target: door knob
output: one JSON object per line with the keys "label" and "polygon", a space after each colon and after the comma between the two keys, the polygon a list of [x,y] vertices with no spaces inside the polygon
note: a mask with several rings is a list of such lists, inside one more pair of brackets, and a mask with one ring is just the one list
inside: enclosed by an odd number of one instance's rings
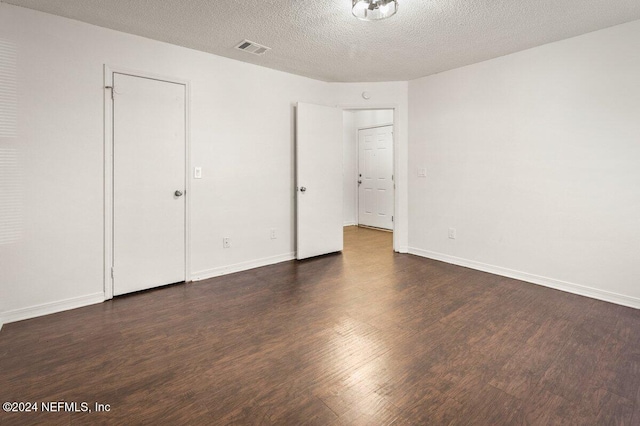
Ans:
{"label": "door knob", "polygon": [[362,184],[362,180],[359,179],[358,182],[358,184]]}
{"label": "door knob", "polygon": [[177,197],[179,197],[183,195],[183,192],[182,192],[178,190],[176,190],[174,194]]}
{"label": "door knob", "polygon": [[300,187],[300,191],[304,193],[305,191],[306,193],[306,187]]}

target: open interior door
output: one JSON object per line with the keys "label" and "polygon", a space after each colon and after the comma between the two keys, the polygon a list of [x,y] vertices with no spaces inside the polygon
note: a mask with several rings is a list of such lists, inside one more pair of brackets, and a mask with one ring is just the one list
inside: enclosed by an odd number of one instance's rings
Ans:
{"label": "open interior door", "polygon": [[296,140],[296,184],[297,194],[296,198],[297,212],[297,256],[298,260],[343,250],[343,159],[342,122],[342,111],[337,108],[301,103],[297,104]]}

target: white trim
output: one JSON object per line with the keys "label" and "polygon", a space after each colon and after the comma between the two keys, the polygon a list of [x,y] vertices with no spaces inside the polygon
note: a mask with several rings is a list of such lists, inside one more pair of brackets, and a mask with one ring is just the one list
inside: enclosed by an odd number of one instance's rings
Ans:
{"label": "white trim", "polygon": [[465,267],[523,281],[559,290],[587,297],[617,304],[638,309],[640,309],[640,298],[625,295],[578,284],[506,268],[435,252],[409,247],[408,253],[431,259]]}
{"label": "white trim", "polygon": [[409,253],[409,248],[406,246],[400,246],[398,249],[398,253],[402,253],[406,254]]}
{"label": "white trim", "polygon": [[192,257],[191,250],[191,224],[192,198],[191,185],[193,173],[193,169],[191,157],[191,81],[182,81],[185,86],[185,174],[185,194],[186,198],[185,211],[185,282],[191,282],[191,261]]}
{"label": "white trim", "polygon": [[[399,246],[400,233],[396,231],[399,229],[408,229],[408,224],[404,223],[400,213],[402,210],[400,204],[400,198],[398,195],[400,188],[398,181],[398,176],[404,172],[408,172],[399,162],[399,158],[398,153],[399,149],[397,145],[400,137],[401,130],[398,121],[398,113],[400,106],[396,103],[388,104],[373,104],[365,106],[363,105],[336,105],[344,111],[381,110],[393,110],[393,124],[389,124],[393,126],[393,168],[395,189],[394,190],[394,211],[393,234],[393,251],[401,253],[407,253],[402,250],[407,248]],[[356,219],[358,216],[358,207],[356,204]],[[356,150],[358,150],[358,143],[356,143]],[[356,200],[359,198],[356,195]],[[404,226],[399,226],[400,223]]]}
{"label": "white trim", "polygon": [[351,222],[344,222],[343,226],[346,227],[351,226],[355,226],[358,224],[354,221],[349,221]]}
{"label": "white trim", "polygon": [[65,311],[104,302],[104,293],[100,292],[83,296],[71,298],[54,302],[46,303],[25,308],[4,312],[0,314],[0,323],[9,323]]}
{"label": "white trim", "polygon": [[394,126],[393,122],[389,123],[362,127],[358,127],[356,130],[356,131],[373,129],[383,127]]}
{"label": "white trim", "polygon": [[104,65],[104,137],[103,144],[104,148],[103,157],[103,172],[104,176],[103,189],[103,202],[104,206],[103,223],[104,229],[103,236],[104,250],[103,254],[104,258],[103,265],[104,269],[103,274],[103,282],[104,300],[112,299],[113,295],[113,281],[111,275],[111,268],[113,264],[112,240],[113,232],[113,183],[112,168],[113,160],[112,156],[113,152],[113,105],[110,90],[106,88],[113,85],[113,71],[106,65]]}
{"label": "white trim", "polygon": [[283,262],[293,260],[297,257],[295,252],[283,254],[239,263],[201,271],[192,274],[192,281],[199,281],[219,276],[247,270]]}
{"label": "white trim", "polygon": [[113,299],[113,280],[111,276],[111,269],[113,265],[113,143],[113,103],[110,91],[105,87],[113,85],[113,73],[119,73],[144,78],[152,79],[184,85],[185,89],[185,194],[186,198],[185,207],[185,282],[191,281],[191,171],[190,111],[191,89],[190,81],[174,77],[160,75],[143,71],[120,67],[109,66],[104,64],[104,160],[104,231],[103,235],[104,241],[104,285],[104,300]]}

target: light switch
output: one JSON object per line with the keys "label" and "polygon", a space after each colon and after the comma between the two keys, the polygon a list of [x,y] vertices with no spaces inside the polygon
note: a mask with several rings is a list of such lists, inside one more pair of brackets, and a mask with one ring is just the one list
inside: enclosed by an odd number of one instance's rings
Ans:
{"label": "light switch", "polygon": [[418,177],[426,177],[426,168],[419,168],[418,171]]}
{"label": "light switch", "polygon": [[195,167],[194,170],[194,179],[201,179],[202,177],[202,168],[200,167]]}

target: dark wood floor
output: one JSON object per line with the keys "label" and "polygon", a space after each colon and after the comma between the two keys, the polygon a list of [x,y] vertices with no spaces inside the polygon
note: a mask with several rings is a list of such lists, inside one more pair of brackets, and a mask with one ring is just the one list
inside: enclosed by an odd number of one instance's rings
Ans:
{"label": "dark wood floor", "polygon": [[640,421],[640,311],[598,301],[418,257],[391,253],[391,234],[352,227],[345,232],[345,252],[301,262],[289,262],[191,284],[174,286],[114,299],[107,303],[7,325],[0,332],[0,401],[60,401],[110,404],[110,413],[0,413],[0,424],[261,424],[300,425],[519,424],[639,425]]}

